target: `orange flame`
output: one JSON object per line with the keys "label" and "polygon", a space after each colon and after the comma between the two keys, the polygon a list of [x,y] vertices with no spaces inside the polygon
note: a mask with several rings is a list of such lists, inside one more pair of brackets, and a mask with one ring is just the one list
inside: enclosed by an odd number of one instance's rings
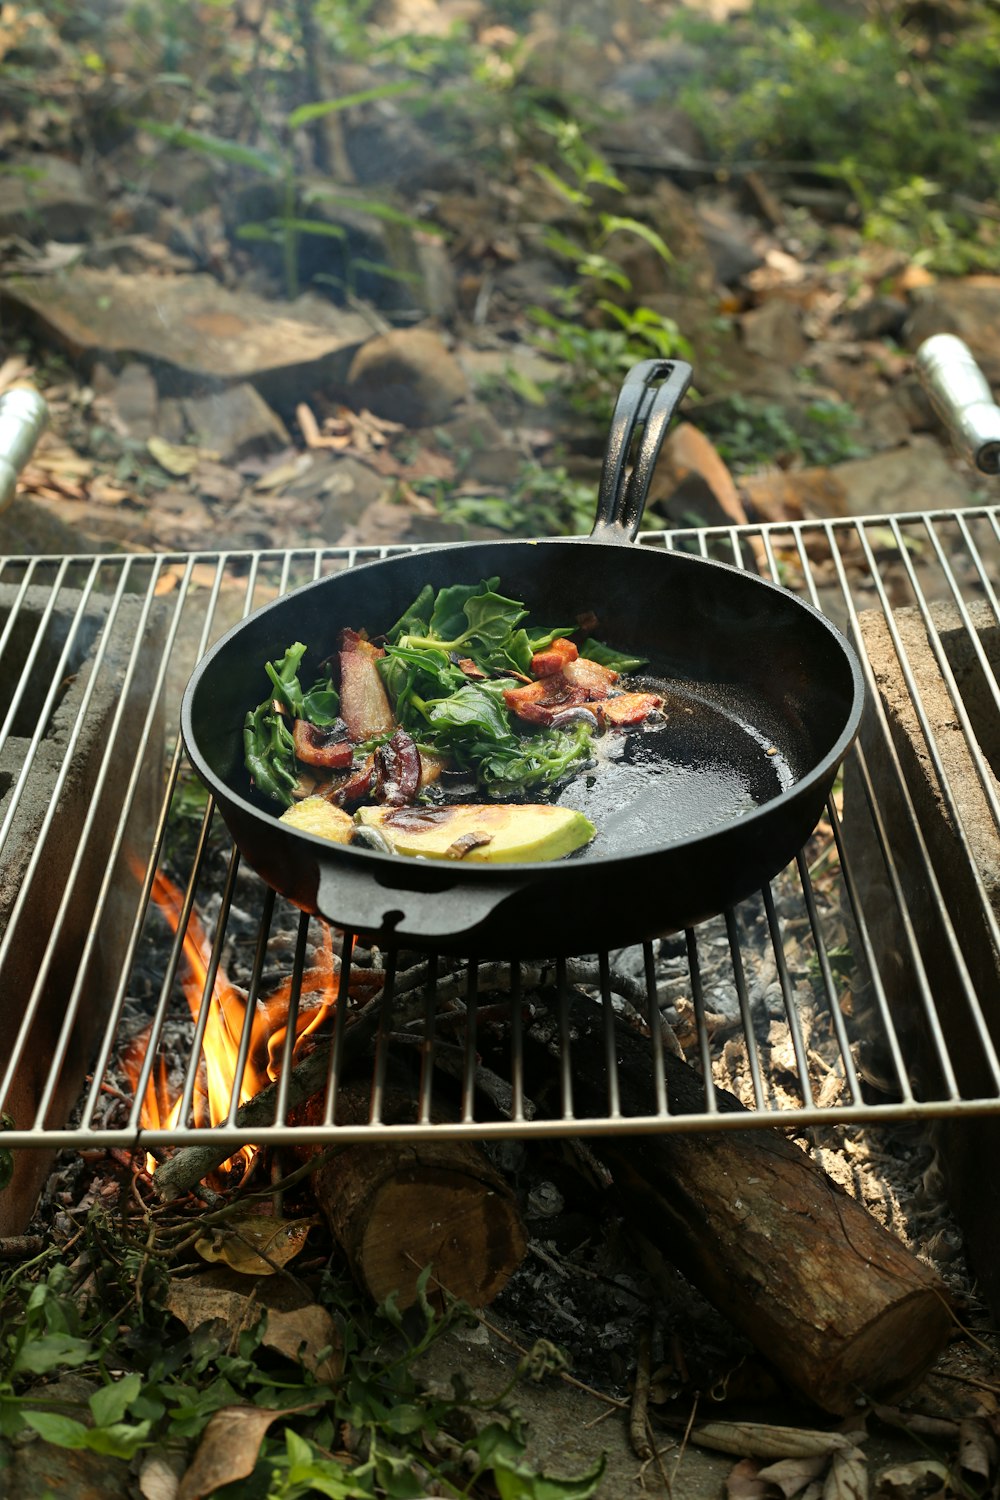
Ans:
{"label": "orange flame", "polygon": [[[215,1125],[228,1119],[236,1086],[236,1104],[243,1104],[279,1076],[286,1042],[294,986],[291,977],[265,998],[258,998],[251,1020],[246,1064],[237,1080],[240,1047],[247,1021],[247,994],[229,980],[220,966],[212,979],[199,1066],[192,1100],[195,1125]],[[335,1007],[340,965],[334,953],[330,928],[322,923],[323,945],[317,962],[302,974],[291,1061],[299,1055],[303,1041],[323,1023]],[[211,945],[196,915],[192,912],[185,928],[182,951],[186,963],[180,979],[193,1021],[198,1024],[212,972]],[[144,1127],[171,1129],[178,1123],[181,1095],[172,1097],[163,1058],[151,1073],[139,1116]],[[154,877],[151,898],[176,933],[180,925],[184,900],[180,889],[158,871]],[[148,1035],[136,1041],[121,1061],[132,1087],[137,1087],[148,1042]],[[249,1166],[257,1148],[247,1146],[226,1165],[230,1167],[242,1157]]]}

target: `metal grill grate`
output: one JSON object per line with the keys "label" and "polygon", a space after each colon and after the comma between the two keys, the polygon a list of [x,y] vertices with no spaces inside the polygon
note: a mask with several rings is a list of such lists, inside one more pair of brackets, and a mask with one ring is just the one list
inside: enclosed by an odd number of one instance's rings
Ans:
{"label": "metal grill grate", "polygon": [[[247,1106],[234,1086],[210,1145],[368,1139],[373,1131],[471,1137],[792,1126],[1000,1112],[1000,1065],[996,1051],[1000,890],[1000,712],[997,577],[1000,508],[643,535],[644,545],[686,550],[765,571],[831,615],[859,645],[871,693],[866,725],[815,838],[767,890],[700,928],[628,951],[586,955],[551,963],[462,963],[390,950],[362,953],[351,938],[289,908],[242,865],[217,817],[199,799],[176,738],[177,706],[189,672],[210,643],[246,613],[300,582],[405,548],[6,560],[0,563],[0,1008],[0,1107],[14,1123],[3,1140],[17,1147],[206,1145],[203,1052],[214,992],[240,1080],[256,1056],[251,1017],[267,1008],[289,1014],[269,1069],[277,1080]],[[602,1108],[577,1097],[573,1014],[584,995],[604,1027]],[[671,1105],[671,1030],[705,1081],[696,1108]],[[559,1105],[537,1113],[525,1057],[540,1045],[554,1058]],[[649,1077],[623,1089],[615,1034],[623,1024],[645,1038]],[[417,1078],[417,1120],[393,1125],[385,1103],[400,1059]],[[338,1102],[348,1066],[366,1070],[369,1119],[344,1121]],[[143,1123],[148,1090],[176,1109],[174,1123]],[[322,1024],[291,1066],[296,1024],[307,1014]],[[752,1116],[720,1109],[715,1084],[737,1092]]]}

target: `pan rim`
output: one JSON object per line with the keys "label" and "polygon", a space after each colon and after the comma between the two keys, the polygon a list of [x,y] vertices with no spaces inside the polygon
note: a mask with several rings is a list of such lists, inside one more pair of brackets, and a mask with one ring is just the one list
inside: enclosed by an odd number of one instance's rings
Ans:
{"label": "pan rim", "polygon": [[[465,881],[504,884],[557,868],[565,872],[621,867],[681,849],[690,849],[740,828],[750,831],[756,822],[773,813],[776,805],[806,796],[837,769],[857,735],[866,699],[866,686],[857,651],[842,630],[813,604],[781,585],[738,566],[694,554],[588,536],[578,537],[514,538],[454,543],[375,558],[301,584],[258,607],[226,631],[196,662],[183,692],[180,711],[180,732],[189,761],[225,813],[227,802],[254,819],[268,820],[278,835],[321,852],[338,864],[343,858],[360,869],[368,865],[374,877],[377,870],[400,869],[400,859],[425,871],[438,868]],[[213,771],[199,749],[192,721],[192,708],[201,680],[214,660],[247,626],[292,600],[344,578],[354,578],[368,568],[455,552],[527,546],[604,548],[620,557],[623,552],[671,558],[683,563],[722,570],[769,591],[801,611],[816,626],[824,629],[839,649],[851,677],[850,701],[840,733],[831,748],[801,777],[769,799],[730,819],[631,853],[589,853],[585,847],[569,858],[550,861],[469,864],[387,854],[360,846],[342,845],[281,823],[279,816],[244,797]]]}

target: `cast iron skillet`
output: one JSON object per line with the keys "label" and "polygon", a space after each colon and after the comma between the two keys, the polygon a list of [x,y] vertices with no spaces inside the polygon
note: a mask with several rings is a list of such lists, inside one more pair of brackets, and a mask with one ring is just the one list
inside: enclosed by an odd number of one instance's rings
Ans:
{"label": "cast iron skillet", "polygon": [[[839,765],[858,728],[863,701],[862,677],[853,651],[832,623],[789,592],[738,568],[649,547],[633,545],[659,447],[693,372],[681,362],[646,361],[627,375],[614,415],[591,537],[459,544],[364,564],[297,589],[249,616],[208,651],[190,680],[182,704],[182,735],[193,765],[211,791],[242,854],[269,884],[302,908],[373,939],[480,957],[583,952],[635,942],[692,925],[757,890],[787,863],[815,829]],[[533,624],[564,624],[592,611],[599,623],[592,633],[620,650],[651,658],[656,676],[670,684],[664,728],[626,740],[612,731],[599,742],[602,763],[564,789],[559,800],[587,812],[600,829],[594,843],[568,859],[547,863],[490,866],[408,858],[330,842],[287,828],[256,799],[243,766],[242,727],[246,713],[267,695],[265,665],[297,640],[307,644],[306,666],[332,654],[342,627],[365,627],[371,637],[390,628],[424,586],[474,582],[496,575],[502,593],[526,601]]]}

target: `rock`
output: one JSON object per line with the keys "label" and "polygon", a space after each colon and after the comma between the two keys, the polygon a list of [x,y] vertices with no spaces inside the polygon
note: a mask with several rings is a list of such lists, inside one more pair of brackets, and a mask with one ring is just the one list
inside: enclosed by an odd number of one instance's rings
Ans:
{"label": "rock", "polygon": [[758,307],[743,315],[740,321],[745,349],[758,358],[788,370],[802,361],[809,347],[808,342],[802,330],[800,310],[785,298],[773,296]]}
{"label": "rock", "polygon": [[681,422],[670,433],[662,449],[650,491],[649,504],[671,521],[689,526],[695,516],[697,525],[744,524],[747,518],[735,483],[725,463],[709,439],[689,422]]}
{"label": "rock", "polygon": [[989,383],[994,386],[1000,385],[1000,277],[981,275],[916,288],[912,293],[913,309],[903,331],[905,346],[914,352],[928,336],[943,332],[955,334],[965,341],[980,364]]}
{"label": "rock", "polygon": [[243,382],[215,393],[199,397],[182,399],[182,409],[194,442],[201,448],[216,453],[221,463],[236,461],[249,455],[278,451],[291,445],[291,437],[284,423],[267,404],[253,385]]}
{"label": "rock", "polygon": [[820,518],[849,514],[846,486],[833,469],[812,467],[798,470],[785,471],[776,469],[757,474],[744,476],[741,481],[741,491],[753,518],[766,522]]}
{"label": "rock", "polygon": [[759,226],[724,203],[703,202],[696,204],[696,219],[711,258],[716,281],[724,286],[733,286],[763,263],[763,258],[753,243],[760,233]]}
{"label": "rock", "polygon": [[336,326],[300,322],[284,306],[246,293],[228,292],[209,276],[130,275],[76,268],[62,276],[0,282],[0,308],[34,324],[78,360],[137,358],[157,364],[163,394],[191,394],[193,390],[216,389],[222,384],[250,381],[279,412],[288,414],[317,387],[341,380],[355,351],[371,333],[368,322],[358,314],[332,309]]}
{"label": "rock", "polygon": [[39,243],[50,241],[72,241],[84,238],[105,220],[104,208],[91,192],[84,175],[78,167],[61,157],[36,153],[13,157],[5,163],[0,179],[0,236],[19,235]]}
{"label": "rock", "polygon": [[110,394],[111,403],[127,435],[142,441],[159,433],[158,418],[158,393],[155,378],[147,365],[136,362],[127,363],[114,381]]}
{"label": "rock", "polygon": [[855,338],[862,340],[869,340],[887,337],[898,339],[906,322],[908,311],[906,302],[901,298],[886,294],[875,294],[847,313],[845,320]]}
{"label": "rock", "polygon": [[[350,456],[317,451],[313,455],[313,463],[308,473],[290,484],[285,491],[286,495],[316,500],[321,508],[318,525],[323,538],[331,544],[337,544],[345,533],[355,526],[368,509],[386,498],[391,483],[365,463]],[[401,519],[401,508],[396,506],[396,515]]]}
{"label": "rock", "polygon": [[[842,514],[846,516],[884,516],[918,510],[960,508],[976,501],[969,483],[950,461],[935,437],[916,437],[905,447],[864,459],[850,459],[845,463],[835,463],[828,469],[804,469],[784,475],[780,482],[781,503],[791,505],[795,515],[794,495],[798,494],[803,514]],[[761,480],[746,480],[745,489],[754,507],[769,507],[768,486]],[[771,479],[771,492],[774,496],[775,481]]]}
{"label": "rock", "polygon": [[120,550],[113,542],[98,542],[79,528],[65,523],[27,495],[20,493],[0,515],[0,556],[65,556],[96,552],[105,553]]}
{"label": "rock", "polygon": [[475,403],[427,434],[428,442],[445,447],[455,460],[456,480],[506,490],[518,481],[526,461],[526,454],[518,445],[508,439],[500,425],[486,406]]}
{"label": "rock", "polygon": [[413,294],[427,315],[441,323],[448,324],[453,320],[458,309],[457,277],[448,251],[441,238],[421,232],[414,232],[412,237],[413,249],[419,276],[419,284],[412,288]]}
{"label": "rock", "polygon": [[[711,295],[715,282],[714,268],[706,240],[691,196],[665,179],[658,179],[651,194],[646,198],[629,203],[627,210],[633,216],[650,223],[667,245],[672,257],[664,275],[662,259],[658,258],[660,285],[665,281],[668,287],[686,296]],[[636,239],[636,255],[655,256],[655,252]],[[637,295],[644,289],[637,283],[634,288]],[[637,274],[626,264],[625,269],[630,274]]]}
{"label": "rock", "polygon": [[347,377],[351,397],[358,407],[366,407],[376,414],[415,427],[430,425],[445,419],[457,404],[470,395],[468,382],[461,368],[437,334],[424,328],[394,330],[368,341],[353,358]]}
{"label": "rock", "polygon": [[[666,96],[662,81],[650,77],[650,85],[658,90],[655,108],[636,111],[620,93],[622,112],[619,117],[603,124],[596,135],[596,144],[609,161],[623,171],[631,169],[682,172],[688,175],[697,172],[697,162],[704,162],[708,153],[703,137],[689,117],[682,111],[664,107],[662,101]],[[617,101],[612,94],[612,106]]]}

